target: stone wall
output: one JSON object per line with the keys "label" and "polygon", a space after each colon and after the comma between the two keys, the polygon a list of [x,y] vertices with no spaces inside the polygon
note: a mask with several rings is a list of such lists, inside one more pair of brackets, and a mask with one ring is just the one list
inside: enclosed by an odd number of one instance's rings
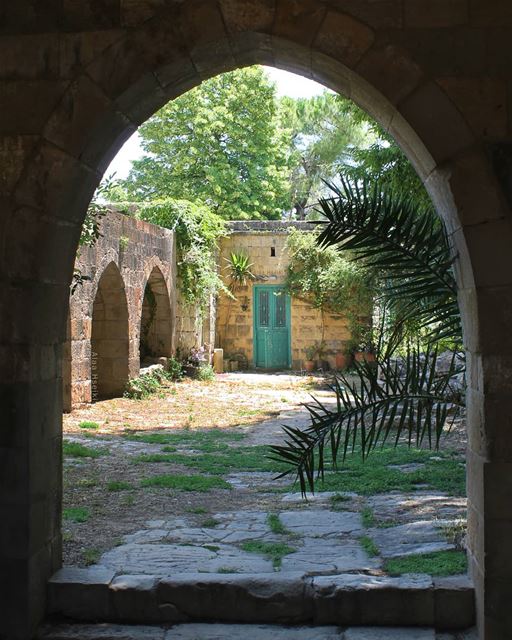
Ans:
{"label": "stone wall", "polygon": [[[69,318],[68,325],[70,345],[65,347],[63,370],[69,372],[64,377],[64,407],[68,409],[73,405],[91,401],[98,397],[121,395],[127,379],[138,375],[140,366],[141,321],[144,317],[151,322],[143,321],[143,327],[147,324],[147,339],[152,356],[170,356],[174,353],[177,310],[175,252],[174,234],[169,230],[111,211],[101,222],[101,236],[93,247],[81,247],[75,266],[87,279],[70,297]],[[148,288],[153,309],[149,311]]]}
{"label": "stone wall", "polygon": [[[251,270],[256,279],[236,291],[236,300],[232,300],[225,294],[220,296],[217,311],[216,344],[224,349],[226,359],[231,354],[243,353],[252,367],[253,362],[253,321],[254,305],[253,286],[259,284],[278,285],[284,283],[289,260],[286,244],[288,232],[291,227],[299,228],[305,231],[311,231],[311,224],[296,222],[256,221],[238,221],[231,224],[231,233],[220,241],[220,268],[225,284],[229,284],[227,259],[231,253],[245,253],[252,264]],[[292,296],[291,301],[291,335],[292,369],[301,369],[306,358],[305,348],[323,340],[328,350],[327,359],[331,367],[335,367],[335,353],[343,350],[350,337],[347,319],[341,316],[328,313],[323,314],[304,301]]]}

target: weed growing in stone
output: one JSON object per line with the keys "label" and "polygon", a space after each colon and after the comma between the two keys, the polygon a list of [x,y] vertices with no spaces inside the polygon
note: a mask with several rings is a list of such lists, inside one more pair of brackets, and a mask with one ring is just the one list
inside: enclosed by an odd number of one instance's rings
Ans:
{"label": "weed growing in stone", "polygon": [[216,552],[220,550],[220,547],[216,545],[203,545],[203,548],[213,552]]}
{"label": "weed growing in stone", "polygon": [[202,522],[200,526],[203,528],[215,528],[216,526],[220,524],[220,521],[215,519],[216,518],[210,517],[212,518],[208,518]]}
{"label": "weed growing in stone", "polygon": [[82,554],[83,561],[86,566],[89,566],[95,564],[99,561],[101,554],[100,550],[96,548],[90,548],[84,550]]}
{"label": "weed growing in stone", "polygon": [[78,424],[79,428],[84,429],[95,430],[99,429],[100,425],[96,422],[92,421],[83,421]]}
{"label": "weed growing in stone", "polygon": [[394,577],[405,573],[425,573],[434,576],[444,576],[462,574],[467,571],[467,561],[466,554],[461,551],[439,551],[431,553],[411,555],[388,559],[384,564],[384,570]]}
{"label": "weed growing in stone", "polygon": [[202,507],[193,507],[186,510],[188,513],[197,514],[204,514],[208,513],[208,510],[206,508]]}
{"label": "weed growing in stone", "polygon": [[368,536],[361,536],[359,539],[361,546],[369,557],[374,557],[379,555],[379,550],[374,541]]}
{"label": "weed growing in stone", "polygon": [[222,489],[231,489],[231,485],[221,478],[201,475],[190,475],[186,476],[171,474],[166,474],[143,479],[140,486],[147,487],[166,488],[181,491],[194,491],[205,492],[215,488]]}
{"label": "weed growing in stone", "polygon": [[283,557],[295,552],[296,549],[284,543],[278,542],[269,543],[260,541],[249,541],[242,544],[241,547],[244,551],[252,553],[258,553],[264,555],[272,561],[273,568],[277,570],[281,567]]}
{"label": "weed growing in stone", "polygon": [[365,507],[361,512],[362,525],[366,528],[370,528],[375,526],[376,522],[375,515],[373,511],[370,507]]}
{"label": "weed growing in stone", "polygon": [[89,509],[82,507],[70,507],[63,509],[63,519],[69,521],[78,523],[82,523],[86,522],[89,518]]}
{"label": "weed growing in stone", "polygon": [[103,455],[107,455],[109,453],[107,449],[103,448],[94,448],[88,447],[79,443],[74,442],[64,441],[63,444],[63,452],[64,456],[79,458],[97,458]]}
{"label": "weed growing in stone", "polygon": [[271,531],[275,534],[291,535],[291,533],[284,525],[280,519],[279,514],[273,513],[269,513],[267,517],[267,523],[269,526]]}

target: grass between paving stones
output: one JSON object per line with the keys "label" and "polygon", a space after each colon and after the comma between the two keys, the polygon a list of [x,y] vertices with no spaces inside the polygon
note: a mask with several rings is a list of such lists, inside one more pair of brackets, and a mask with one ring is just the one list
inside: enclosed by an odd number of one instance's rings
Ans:
{"label": "grass between paving stones", "polygon": [[379,550],[374,541],[368,536],[361,536],[359,539],[360,544],[369,557],[374,557],[380,555]]}
{"label": "grass between paving stones", "polygon": [[109,453],[108,449],[102,448],[94,448],[88,447],[80,443],[65,441],[63,443],[63,452],[64,456],[79,458],[97,458],[103,455],[107,455]]}
{"label": "grass between paving stones", "polygon": [[392,576],[396,576],[408,573],[423,573],[435,576],[444,576],[462,574],[467,571],[467,558],[465,553],[461,551],[440,551],[423,554],[418,554],[389,559],[384,562],[384,570]]}
{"label": "grass between paving stones", "polygon": [[290,546],[285,543],[277,542],[269,543],[255,540],[253,541],[247,541],[241,545],[242,550],[252,553],[258,553],[264,555],[271,560],[275,570],[280,569],[283,557],[292,553],[297,552],[295,548]]}
{"label": "grass between paving stones", "polygon": [[[461,496],[465,495],[465,466],[459,454],[453,451],[444,452],[414,449],[406,446],[399,446],[395,448],[383,448],[372,452],[367,460],[363,461],[358,452],[348,455],[345,461],[336,472],[327,472],[323,480],[317,479],[315,487],[316,491],[344,491],[353,492],[363,495],[370,495],[394,491],[410,492],[416,490],[420,484],[433,490],[443,491],[451,495]],[[417,462],[426,465],[410,473],[405,473],[397,469],[390,468],[389,465],[401,465]]]}
{"label": "grass between paving stones", "polygon": [[214,528],[220,524],[220,521],[212,517],[210,517],[203,521],[200,526],[203,528]]}
{"label": "grass between paving stones", "polygon": [[365,507],[361,512],[362,525],[366,528],[370,528],[376,525],[376,519],[373,510],[369,507]]}
{"label": "grass between paving stones", "polygon": [[273,460],[268,457],[270,447],[263,445],[258,445],[250,447],[232,447],[222,442],[215,445],[209,444],[208,450],[203,447],[198,447],[199,453],[180,453],[144,454],[135,457],[134,461],[140,463],[173,463],[196,469],[206,473],[217,475],[222,475],[237,471],[271,472],[278,473],[284,471],[288,468],[285,464]]}
{"label": "grass between paving stones", "polygon": [[87,429],[91,430],[95,430],[99,429],[99,425],[97,422],[91,421],[83,421],[78,424],[79,428],[87,430]]}
{"label": "grass between paving stones", "polygon": [[180,491],[191,491],[206,492],[212,489],[218,488],[223,489],[232,489],[231,485],[221,478],[208,476],[196,475],[188,475],[186,476],[174,474],[166,474],[143,479],[141,482],[141,487],[151,487],[173,489]]}
{"label": "grass between paving stones", "polygon": [[291,533],[284,525],[280,519],[279,514],[273,513],[269,513],[267,516],[267,523],[272,533],[277,534],[290,535]]}
{"label": "grass between paving stones", "polygon": [[63,509],[63,519],[69,521],[77,523],[85,523],[89,518],[89,509],[82,507],[71,507]]}

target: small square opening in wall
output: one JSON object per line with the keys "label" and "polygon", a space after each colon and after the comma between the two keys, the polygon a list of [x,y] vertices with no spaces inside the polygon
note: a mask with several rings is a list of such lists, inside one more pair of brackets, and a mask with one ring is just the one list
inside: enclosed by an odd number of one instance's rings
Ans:
{"label": "small square opening in wall", "polygon": [[276,249],[275,247],[271,247],[270,250],[270,255],[271,257],[275,257],[276,255]]}

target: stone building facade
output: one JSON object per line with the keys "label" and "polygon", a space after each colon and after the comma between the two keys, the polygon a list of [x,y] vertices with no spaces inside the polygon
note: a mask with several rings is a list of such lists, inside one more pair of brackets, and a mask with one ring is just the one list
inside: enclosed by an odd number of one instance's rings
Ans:
{"label": "stone building facade", "polygon": [[[216,345],[224,348],[224,359],[228,361],[231,357],[252,367],[257,366],[265,368],[284,368],[280,358],[274,363],[267,360],[268,367],[264,367],[264,353],[259,362],[255,352],[258,348],[259,294],[265,295],[267,289],[270,296],[281,295],[288,298],[289,314],[283,309],[283,327],[277,327],[277,339],[280,340],[279,332],[284,329],[283,342],[288,354],[288,366],[295,370],[301,370],[307,357],[305,349],[323,342],[326,350],[325,357],[331,368],[335,367],[335,353],[343,352],[350,338],[347,319],[339,315],[319,311],[301,299],[287,296],[283,288],[289,262],[289,256],[286,246],[289,231],[291,227],[311,232],[311,224],[298,222],[258,221],[237,221],[230,224],[229,234],[221,239],[219,268],[225,283],[229,287],[229,257],[231,253],[241,254],[248,257],[254,279],[235,291],[235,300],[230,299],[226,294],[221,294],[218,301],[216,331]],[[264,329],[271,341],[273,332],[269,326]],[[273,325],[272,313],[269,309],[268,325]]]}
{"label": "stone building facade", "polygon": [[70,297],[67,336],[63,357],[63,403],[65,411],[77,404],[122,394],[127,380],[138,375],[141,361],[148,357],[167,357],[174,354],[176,346],[176,317],[180,315],[177,311],[175,238],[173,232],[112,210],[101,222],[101,236],[92,247],[81,247],[75,265],[85,279]]}
{"label": "stone building facade", "polygon": [[475,586],[479,637],[483,640],[508,640],[512,626],[512,344],[512,185],[512,9],[510,0],[166,0],[53,2],[2,2],[0,29],[0,412],[0,600],[2,604],[2,635],[13,640],[31,639],[46,610],[46,582],[61,564],[62,448],[62,356],[66,335],[69,288],[81,228],[91,197],[111,159],[137,127],[163,105],[209,77],[249,64],[266,64],[297,72],[353,99],[395,138],[420,175],[452,240],[468,367],[467,415],[468,551],[471,578]]}

